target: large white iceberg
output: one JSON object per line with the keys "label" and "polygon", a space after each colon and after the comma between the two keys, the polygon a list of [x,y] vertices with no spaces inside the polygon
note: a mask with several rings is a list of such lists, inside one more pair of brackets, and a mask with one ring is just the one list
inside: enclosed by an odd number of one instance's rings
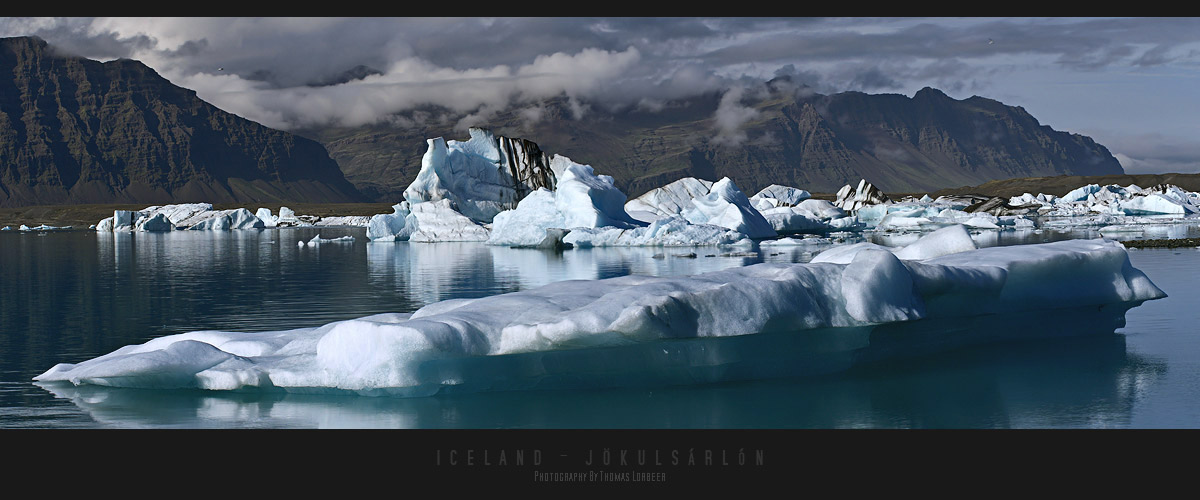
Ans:
{"label": "large white iceberg", "polygon": [[461,213],[479,222],[491,222],[496,214],[515,207],[522,198],[537,188],[555,189],[559,172],[554,167],[566,167],[561,162],[557,165],[532,142],[498,136],[487,130],[471,127],[469,141],[446,141],[442,138],[429,139],[426,153],[422,157],[421,169],[416,178],[404,192],[405,200],[414,206],[420,203],[447,199],[451,200]]}
{"label": "large white iceberg", "polygon": [[642,226],[625,212],[625,195],[614,186],[610,176],[596,175],[591,167],[574,163],[563,157],[555,156],[551,164],[563,163],[555,171],[559,173],[557,189],[553,192],[540,188],[527,196],[514,209],[497,214],[494,219],[488,245],[540,247],[550,246],[551,241],[560,238],[564,229],[574,230],[578,228],[602,228],[631,229]]}
{"label": "large white iceberg", "polygon": [[653,189],[625,204],[625,211],[633,217],[644,222],[652,222],[657,219],[681,214],[685,210],[695,208],[692,199],[708,195],[714,182],[690,177],[685,177],[658,188]]}
{"label": "large white iceberg", "polygon": [[713,184],[709,193],[692,200],[693,208],[682,210],[681,215],[693,224],[710,224],[724,227],[744,234],[751,238],[768,238],[777,236],[776,232],[769,222],[751,204],[748,198],[737,187],[732,180],[726,177]]}
{"label": "large white iceberg", "polygon": [[[818,329],[842,329],[848,340],[864,327],[915,324],[924,338],[925,328],[938,325],[970,336],[960,325],[982,316],[989,325],[1005,317],[1054,319],[1066,314],[1099,315],[1144,301],[1165,296],[1143,273],[1132,267],[1121,244],[1102,240],[1070,240],[1044,244],[983,248],[912,260],[875,248],[862,248],[846,263],[760,264],[684,277],[625,276],[611,279],[562,281],[523,291],[475,299],[455,299],[430,304],[411,314],[383,314],[311,328],[255,333],[200,331],[163,337],[76,364],[61,363],[34,378],[39,381],[128,387],[227,390],[266,389],[352,391],[362,394],[427,395],[443,391],[537,387],[542,380],[636,380],[653,373],[667,373],[675,383],[723,379],[724,373],[739,366],[759,366],[754,356],[770,357],[774,346],[787,345]],[[724,346],[761,345],[728,358]],[[942,241],[916,254],[929,255],[948,250]],[[640,367],[641,371],[626,373],[624,367]],[[821,358],[809,357],[802,362],[819,363]],[[941,233],[933,239],[957,240]],[[740,344],[713,343],[719,338]],[[839,338],[835,330],[824,338]]]}
{"label": "large white iceberg", "polygon": [[208,203],[189,203],[158,206],[153,206],[137,211],[115,210],[113,216],[99,221],[95,226],[95,230],[104,232],[115,231],[169,231],[177,229],[209,230],[265,228],[264,222],[246,209],[220,210],[212,210],[212,205]]}

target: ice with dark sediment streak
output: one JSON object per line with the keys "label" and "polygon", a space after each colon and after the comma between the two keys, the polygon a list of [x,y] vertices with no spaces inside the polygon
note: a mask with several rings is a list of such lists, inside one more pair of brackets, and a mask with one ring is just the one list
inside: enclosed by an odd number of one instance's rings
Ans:
{"label": "ice with dark sediment streak", "polygon": [[[975,335],[962,325],[996,329],[1005,317],[1024,322],[1019,331],[1035,330],[1039,320],[1051,324],[1063,318],[1084,322],[1097,314],[1122,323],[1125,308],[1166,295],[1132,265],[1121,244],[1097,239],[976,249],[961,227],[951,227],[926,235],[912,245],[894,251],[863,245],[850,253],[837,247],[829,252],[836,257],[803,264],[765,263],[683,277],[626,276],[599,280],[567,280],[517,292],[474,299],[455,299],[432,303],[411,314],[383,314],[310,328],[256,333],[201,331],[161,337],[76,364],[58,364],[34,379],[43,382],[149,388],[254,389],[417,396],[446,392],[639,383],[651,378],[671,383],[692,383],[791,371],[842,356],[860,342],[872,330],[870,342],[899,345],[920,340],[936,328],[953,337]],[[780,356],[816,339],[825,344],[803,347],[800,359]],[[880,335],[912,323],[912,337]]]}

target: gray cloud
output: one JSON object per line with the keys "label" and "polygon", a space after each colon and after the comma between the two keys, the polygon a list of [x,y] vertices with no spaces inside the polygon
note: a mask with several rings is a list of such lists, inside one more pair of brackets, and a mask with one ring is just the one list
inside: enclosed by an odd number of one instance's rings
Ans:
{"label": "gray cloud", "polygon": [[[227,110],[276,128],[385,122],[402,125],[430,118],[465,124],[514,105],[525,121],[539,120],[539,100],[565,95],[575,118],[589,118],[591,110],[633,108],[648,111],[664,110],[672,100],[719,92],[747,99],[757,83],[776,77],[776,91],[833,93],[847,90],[910,92],[928,85],[947,91],[1020,97],[1045,89],[1026,82],[1045,81],[1028,75],[1077,74],[1083,79],[1101,72],[1193,68],[1200,62],[1200,18],[1005,19],[905,18],[471,18],[0,18],[0,36],[39,35],[64,52],[103,60],[121,57],[140,59],[176,84],[196,90],[202,98]],[[718,141],[746,141],[737,131],[752,110],[737,101],[721,101],[726,105],[714,117]],[[453,118],[413,112],[433,105],[451,110]],[[1153,157],[1128,153],[1130,159]]]}
{"label": "gray cloud", "polygon": [[1200,173],[1200,144],[1189,138],[1171,134],[1154,133],[1136,134],[1115,134],[1110,131],[1100,131],[1096,135],[1104,138],[1103,143],[1118,160],[1127,173]]}
{"label": "gray cloud", "polygon": [[746,92],[745,87],[737,86],[732,88],[723,95],[714,114],[714,128],[717,134],[711,139],[714,143],[727,146],[737,146],[747,141],[747,133],[742,130],[742,124],[758,116],[759,112],[753,108],[743,105],[741,101]]}

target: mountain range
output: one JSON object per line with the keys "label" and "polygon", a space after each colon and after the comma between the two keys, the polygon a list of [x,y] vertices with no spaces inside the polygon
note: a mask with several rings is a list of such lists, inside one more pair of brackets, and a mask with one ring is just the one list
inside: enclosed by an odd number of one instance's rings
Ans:
{"label": "mountain range", "polygon": [[348,181],[320,143],[293,134],[269,128],[221,110],[197,97],[196,92],[174,85],[141,62],[125,59],[103,62],[60,54],[39,37],[0,38],[0,206],[94,203],[249,202],[281,201],[348,202],[365,199]]}
{"label": "mountain range", "polygon": [[[774,183],[828,193],[864,178],[888,192],[916,192],[980,184],[991,180],[1035,176],[1123,174],[1121,165],[1106,148],[1086,136],[1053,130],[1021,108],[978,96],[957,100],[934,88],[924,88],[910,98],[903,95],[851,92],[823,95],[774,79],[753,97],[738,104],[749,118],[740,126],[741,141],[721,140],[717,123],[723,96],[715,93],[669,103],[657,110],[631,108],[612,112],[595,106],[577,120],[577,104],[564,97],[545,101],[533,108],[511,108],[474,123],[499,135],[532,139],[545,151],[570,157],[616,179],[617,186],[633,197],[682,177],[732,178],[743,191],[753,192]],[[385,125],[296,131],[324,143],[349,180],[364,193],[381,201],[395,199],[419,169],[425,137],[467,138],[459,123],[435,117],[453,115],[432,106]],[[529,109],[537,110],[537,120],[529,120]]]}
{"label": "mountain range", "polygon": [[[822,95],[782,77],[741,91],[739,100],[718,91],[650,106],[611,109],[562,96],[497,111],[469,122],[445,107],[429,106],[396,114],[385,123],[354,127],[323,127],[286,132],[272,129],[220,110],[198,98],[194,92],[174,85],[140,62],[126,59],[102,62],[60,54],[37,37],[0,38],[0,207],[40,204],[294,201],[311,202],[397,201],[418,173],[427,138],[467,139],[466,125],[489,128],[498,136],[531,140],[548,154],[561,154],[615,178],[616,183],[630,198],[683,177],[730,178],[748,194],[774,183],[827,193],[864,178],[886,192],[923,192],[1019,177],[1118,175],[1124,172],[1112,153],[1092,139],[1044,126],[1024,109],[979,96],[958,100],[930,87],[911,96],[852,92]],[[371,68],[357,68],[353,75],[372,73]],[[732,127],[724,116],[738,117]]]}

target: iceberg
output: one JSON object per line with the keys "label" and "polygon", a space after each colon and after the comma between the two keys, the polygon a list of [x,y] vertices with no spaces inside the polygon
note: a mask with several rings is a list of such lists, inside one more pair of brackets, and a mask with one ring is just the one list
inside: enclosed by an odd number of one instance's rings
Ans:
{"label": "iceberg", "polygon": [[488,244],[493,245],[521,247],[539,247],[556,246],[555,241],[561,241],[565,230],[600,228],[610,228],[621,230],[637,228],[643,225],[625,212],[625,195],[614,186],[611,176],[595,175],[591,167],[574,163],[560,156],[555,156],[551,164],[563,163],[554,171],[559,172],[559,181],[556,191],[539,188],[522,199],[514,209],[501,212],[494,217]]}
{"label": "iceberg", "polygon": [[[248,229],[265,227],[264,222],[246,209],[224,210],[212,210],[212,205],[208,203],[188,203],[148,207],[138,211],[115,210],[113,216],[102,220],[95,224],[94,230],[103,232],[120,231],[171,231],[177,229],[211,230],[216,229]],[[269,209],[260,209],[260,213],[265,210],[269,216]]]}
{"label": "iceberg", "polygon": [[847,184],[840,189],[836,195],[836,200],[834,204],[840,208],[852,212],[869,205],[887,204],[891,202],[890,198],[884,193],[862,178],[856,187]]}
{"label": "iceberg", "polygon": [[408,202],[401,202],[393,206],[393,214],[378,214],[370,217],[367,227],[367,238],[372,241],[406,241],[414,228],[410,226],[405,232],[407,216],[411,213]]}
{"label": "iceberg", "polygon": [[353,243],[356,239],[350,235],[332,238],[321,238],[319,233],[306,243],[305,241],[301,240],[297,242],[298,246],[302,248],[306,246],[312,247],[316,247],[324,243]]}
{"label": "iceberg", "polygon": [[777,234],[790,234],[824,232],[830,230],[832,226],[819,218],[813,217],[809,211],[790,206],[782,206],[774,208],[768,208],[760,212],[765,219]]}
{"label": "iceberg", "polygon": [[1188,215],[1200,213],[1200,209],[1179,197],[1173,197],[1157,193],[1134,197],[1130,199],[1118,201],[1115,206],[1124,214],[1131,215],[1164,214],[1179,215]]}
{"label": "iceberg", "polygon": [[749,200],[737,187],[732,180],[727,177],[715,182],[708,194],[692,199],[693,208],[682,210],[681,215],[692,224],[711,224],[727,228],[741,233],[751,238],[770,238],[778,235],[769,222],[751,204]]}
{"label": "iceberg", "polygon": [[178,226],[185,227],[189,230],[222,230],[245,229],[261,229],[265,227],[264,222],[244,207],[239,209],[210,211],[202,212],[182,221]]}
{"label": "iceberg", "polygon": [[512,209],[529,193],[539,188],[555,190],[560,170],[567,165],[560,161],[556,164],[531,141],[497,136],[485,129],[469,128],[470,139],[464,142],[436,138],[427,140],[427,150],[422,159],[421,168],[416,178],[404,192],[404,199],[414,206],[420,203],[448,199],[465,215],[478,222],[488,223],[501,211]]}
{"label": "iceberg", "polygon": [[22,224],[19,228],[20,231],[46,231],[63,230],[67,230],[72,229],[72,226],[52,226],[44,224],[32,227]]}
{"label": "iceberg", "polygon": [[680,214],[685,210],[694,208],[693,199],[699,197],[708,195],[714,182],[690,177],[685,177],[658,188],[653,189],[625,204],[625,211],[635,218],[644,222],[652,222],[656,219]]}
{"label": "iceberg", "polygon": [[[1041,244],[958,250],[962,235],[949,232],[926,235],[908,261],[897,252],[863,246],[845,263],[764,263],[683,277],[624,276],[610,279],[558,281],[536,288],[482,298],[445,300],[408,313],[382,314],[310,328],[255,333],[200,331],[161,337],[76,364],[61,362],[33,379],[40,382],[124,387],[351,392],[366,395],[424,396],[440,393],[556,387],[587,387],[643,383],[647,376],[667,385],[712,382],[790,371],[798,364],[821,365],[824,356],[846,358],[868,343],[893,345],[916,342],[931,328],[965,338],[1004,318],[1015,318],[1031,329],[1040,321],[1055,325],[1056,318],[1099,318],[1110,325],[1123,324],[1125,309],[1166,295],[1131,264],[1121,244],[1102,240],[1069,240]],[[795,343],[826,342],[805,357],[787,358]]]}
{"label": "iceberg", "polygon": [[811,198],[811,194],[806,190],[782,185],[772,184],[749,198],[755,208],[761,211],[772,208],[796,206],[803,201]]}
{"label": "iceberg", "polygon": [[268,208],[258,208],[255,214],[264,223],[264,227],[276,227],[278,223],[278,217],[272,214],[271,210]]}
{"label": "iceberg", "polygon": [[726,246],[730,245],[743,246],[751,246],[753,242],[742,233],[719,226],[708,224],[694,224],[678,216],[671,216],[655,220],[647,227],[625,229],[613,227],[572,229],[561,241],[579,248],[625,246]]}
{"label": "iceberg", "polygon": [[487,244],[492,245],[516,247],[544,247],[547,243],[547,238],[552,238],[558,231],[567,229],[566,217],[557,208],[555,192],[540,188],[523,198],[514,210],[508,210],[497,214],[493,220],[491,232]]}

